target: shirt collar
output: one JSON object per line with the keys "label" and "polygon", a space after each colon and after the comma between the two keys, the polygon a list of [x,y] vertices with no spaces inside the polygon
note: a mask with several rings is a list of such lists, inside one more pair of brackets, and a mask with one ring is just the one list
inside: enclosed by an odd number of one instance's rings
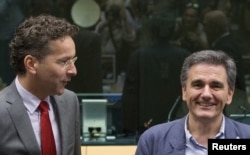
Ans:
{"label": "shirt collar", "polygon": [[[21,84],[18,79],[18,77],[15,78],[15,82],[17,89],[17,90],[23,100],[24,105],[26,108],[31,114],[35,112],[37,109],[41,101],[41,100],[25,89]],[[47,101],[49,104],[49,97],[48,97],[44,100]]]}
{"label": "shirt collar", "polygon": [[[219,131],[214,138],[217,139],[221,139],[225,138],[225,117],[223,114],[222,123],[220,127],[220,130]],[[192,139],[193,139],[193,137],[187,127],[188,114],[185,120],[185,124],[184,128],[186,137],[186,141],[188,141]]]}

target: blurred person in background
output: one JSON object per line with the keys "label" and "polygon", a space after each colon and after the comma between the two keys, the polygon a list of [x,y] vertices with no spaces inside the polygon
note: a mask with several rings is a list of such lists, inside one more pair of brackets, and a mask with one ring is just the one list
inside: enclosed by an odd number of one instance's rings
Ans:
{"label": "blurred person in background", "polygon": [[21,23],[24,19],[25,17],[22,11],[19,6],[20,1],[18,0],[1,0],[0,3],[0,52],[0,77],[4,83],[9,84],[11,83],[15,76],[15,74],[11,68],[9,64],[9,43],[13,35],[15,29],[17,25]]}
{"label": "blurred person in background", "polygon": [[198,3],[193,3],[189,2],[191,3],[186,4],[184,10],[183,8],[182,17],[177,18],[176,21],[175,35],[172,42],[173,43],[182,47],[190,51],[191,52],[193,52],[208,48],[208,45],[206,35],[204,31],[202,23],[200,21],[200,8]]}
{"label": "blurred person in background", "polygon": [[150,44],[144,45],[138,48],[130,58],[122,96],[122,103],[124,131],[128,134],[133,134],[137,131],[139,135],[150,126],[167,121],[168,115],[173,119],[175,118],[175,111],[170,112],[176,100],[181,94],[180,87],[181,87],[178,79],[180,72],[181,65],[184,60],[190,53],[186,50],[178,46],[173,45],[169,43],[173,35],[175,23],[175,14],[174,10],[163,8],[161,9],[156,9],[152,14],[149,23],[151,37],[153,42]]}
{"label": "blurred person in background", "polygon": [[244,74],[242,63],[243,63],[242,58],[241,49],[238,42],[236,37],[230,32],[230,26],[229,28],[230,23],[228,18],[223,11],[219,10],[213,10],[206,13],[203,20],[204,28],[207,38],[209,44],[209,48],[216,50],[221,50],[225,52],[229,55],[235,60],[237,68],[238,68],[235,87],[240,90],[245,91],[245,87]]}
{"label": "blurred person in background", "polygon": [[105,13],[105,20],[100,21],[96,26],[96,32],[100,34],[101,35],[102,51],[103,54],[112,54],[116,56],[116,72],[118,76],[121,73],[126,71],[127,62],[129,57],[130,57],[131,51],[128,47],[128,45],[133,43],[133,42],[136,38],[136,34],[135,30],[132,25],[132,21],[129,20],[128,15],[128,11],[125,7],[124,2],[123,0],[108,0],[106,4]]}

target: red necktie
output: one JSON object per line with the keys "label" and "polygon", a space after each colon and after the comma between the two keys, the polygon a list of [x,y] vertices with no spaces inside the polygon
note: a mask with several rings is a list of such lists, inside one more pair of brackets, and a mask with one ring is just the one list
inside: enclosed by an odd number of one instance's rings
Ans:
{"label": "red necktie", "polygon": [[41,113],[40,119],[41,137],[41,145],[42,155],[56,155],[56,151],[55,142],[53,134],[52,127],[50,121],[48,109],[48,103],[45,101],[41,101],[40,106],[39,104],[39,109]]}

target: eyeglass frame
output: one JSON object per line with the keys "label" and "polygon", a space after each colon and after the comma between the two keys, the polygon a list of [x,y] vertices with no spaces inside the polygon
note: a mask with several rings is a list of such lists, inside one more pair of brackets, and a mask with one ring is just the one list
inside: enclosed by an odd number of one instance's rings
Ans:
{"label": "eyeglass frame", "polygon": [[74,57],[65,61],[63,61],[57,62],[64,68],[68,68],[70,64],[75,64],[75,63],[78,58],[77,56]]}

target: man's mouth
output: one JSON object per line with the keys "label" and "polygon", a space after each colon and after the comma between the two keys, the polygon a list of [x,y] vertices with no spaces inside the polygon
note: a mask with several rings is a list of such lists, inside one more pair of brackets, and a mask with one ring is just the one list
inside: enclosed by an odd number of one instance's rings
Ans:
{"label": "man's mouth", "polygon": [[214,106],[216,104],[208,103],[198,103],[198,105],[205,107]]}
{"label": "man's mouth", "polygon": [[70,81],[63,81],[63,84],[66,85],[68,85],[66,84]]}

